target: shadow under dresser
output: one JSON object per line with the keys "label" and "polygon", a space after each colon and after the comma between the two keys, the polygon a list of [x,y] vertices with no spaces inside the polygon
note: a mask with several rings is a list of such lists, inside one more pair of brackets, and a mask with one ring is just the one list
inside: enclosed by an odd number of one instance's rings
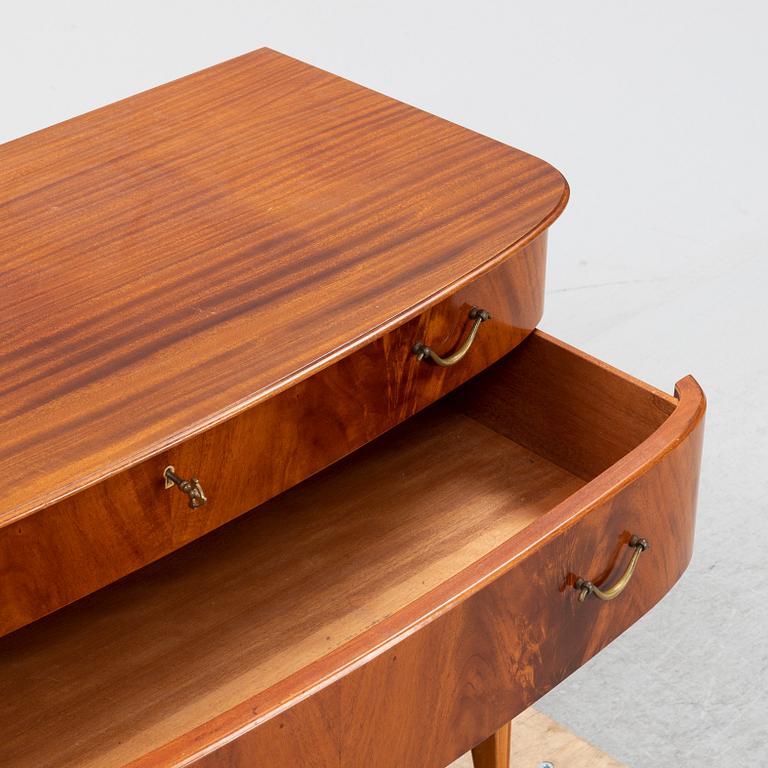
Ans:
{"label": "shadow under dresser", "polygon": [[263,49],[1,146],[0,219],[2,385],[0,463],[6,489],[0,509],[0,766],[19,768],[326,766],[442,768],[492,735],[645,614],[676,583],[691,556],[705,399],[691,376],[667,395],[537,330],[543,303],[547,229],[564,208],[569,190],[561,175],[541,160],[270,50]]}

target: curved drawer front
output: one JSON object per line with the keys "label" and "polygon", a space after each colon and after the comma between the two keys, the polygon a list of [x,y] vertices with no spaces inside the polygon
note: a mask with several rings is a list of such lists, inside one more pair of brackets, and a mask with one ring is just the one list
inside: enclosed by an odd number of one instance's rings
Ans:
{"label": "curved drawer front", "polygon": [[[0,639],[0,764],[26,768],[233,766],[442,767],[493,732],[591,657],[655,604],[683,573],[691,553],[704,398],[692,378],[682,380],[674,399],[535,331],[511,353],[451,395],[312,478],[183,549],[69,607]],[[650,542],[622,593],[607,603],[590,594],[580,601],[579,577],[606,591],[626,573],[633,550],[627,544],[635,534]],[[181,503],[183,494],[171,488],[168,496]]]}
{"label": "curved drawer front", "polygon": [[[705,403],[700,389],[690,377],[679,383],[675,400],[537,332],[512,354],[453,396],[456,406],[543,454],[586,481],[580,489],[504,544],[326,660],[324,669],[356,658],[333,683],[272,713],[259,707],[279,694],[285,702],[292,687],[312,679],[307,673],[247,703],[262,715],[238,736],[193,763],[208,768],[249,764],[268,755],[270,766],[309,765],[360,766],[360,755],[366,755],[366,766],[438,768],[454,760],[546,693],[653,607],[681,576],[691,556]],[[625,573],[633,551],[628,545],[633,534],[647,537],[649,543],[623,593],[608,603],[592,596],[580,602],[577,580],[585,576],[606,589]],[[209,727],[197,730],[195,739],[211,739],[216,730]],[[155,756],[172,755],[180,744]]]}
{"label": "curved drawer front", "polygon": [[[54,505],[0,529],[0,634],[5,634],[67,604],[163,556],[267,500],[356,449],[449,392],[512,349],[533,330],[542,312],[546,241],[545,232],[498,267],[390,333],[366,345],[322,371],[229,420],[169,450]],[[443,367],[417,359],[412,350],[418,341],[445,355],[460,346],[473,325],[469,315],[473,307],[485,308],[493,318],[483,324],[466,356],[454,366]],[[171,465],[180,480],[198,479],[208,503],[190,510],[188,495],[164,483],[164,470]]]}
{"label": "curved drawer front", "polygon": [[[444,766],[524,710],[600,651],[658,602],[682,574],[691,556],[701,436],[700,428],[623,489],[564,525],[560,530],[548,533],[537,527],[546,538],[476,594],[356,673],[340,689],[345,752],[350,758],[344,765],[355,765],[352,756],[360,750],[382,755],[386,742],[397,744],[397,760],[370,765],[407,764],[406,756],[421,750],[424,766]],[[585,574],[603,585],[610,585],[624,573],[631,555],[627,543],[635,531],[647,534],[650,543],[624,592],[610,603],[591,598],[581,602],[575,584]],[[417,702],[410,711],[405,729],[386,702],[410,698]],[[591,505],[588,494],[579,492],[582,504]]]}

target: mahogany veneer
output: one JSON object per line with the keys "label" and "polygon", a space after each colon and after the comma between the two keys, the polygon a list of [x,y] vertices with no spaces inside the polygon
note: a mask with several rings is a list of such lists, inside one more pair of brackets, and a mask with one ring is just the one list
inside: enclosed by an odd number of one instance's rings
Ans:
{"label": "mahogany veneer", "polygon": [[552,223],[567,202],[567,186],[560,173],[541,160],[268,49],[263,49],[3,145],[0,149],[0,250],[3,272],[0,318],[3,351],[1,471],[5,481],[0,520],[14,521],[181,442],[296,383],[417,315],[509,257]]}
{"label": "mahogany veneer", "polygon": [[[546,229],[567,200],[567,185],[557,170],[535,158],[275,52],[264,49],[0,146],[0,324],[2,379],[0,393],[0,473],[5,481],[0,507],[0,633],[11,631],[168,553],[322,468],[445,393],[508,351],[537,325],[542,310]],[[493,315],[485,340],[459,368],[435,372],[418,363],[409,350],[419,340],[447,349],[466,333],[467,311],[481,301]],[[182,499],[160,492],[167,464],[201,479],[211,502],[198,517],[189,516]]]}
{"label": "mahogany veneer", "polygon": [[[441,768],[472,748],[477,768],[503,765],[509,745],[508,722],[647,612],[674,584],[690,560],[705,400],[689,376],[668,396],[534,329],[542,313],[547,229],[564,207],[569,190],[561,175],[545,162],[265,48],[0,147],[0,357],[3,373],[0,402],[0,765],[16,768],[251,768]],[[597,596],[617,581],[627,586],[616,600],[601,603]],[[637,569],[622,582],[633,552]]]}

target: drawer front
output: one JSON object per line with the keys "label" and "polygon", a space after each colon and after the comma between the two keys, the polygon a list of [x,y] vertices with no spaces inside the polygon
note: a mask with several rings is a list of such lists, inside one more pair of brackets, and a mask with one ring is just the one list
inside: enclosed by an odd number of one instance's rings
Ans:
{"label": "drawer front", "polygon": [[[0,529],[0,634],[5,634],[63,606],[159,558],[254,507],[346,455],[450,391],[507,353],[528,335],[542,316],[546,239],[545,232],[498,267],[385,336],[366,345],[326,369],[196,437],[54,505]],[[412,350],[419,341],[441,354],[458,348],[473,324],[468,314],[474,306],[489,310],[493,319],[483,323],[469,352],[458,364],[446,368],[416,358]],[[187,496],[175,487],[166,490],[162,472],[171,464],[181,479],[198,478],[208,500],[204,506],[190,510]]]}
{"label": "drawer front", "polygon": [[[531,411],[520,417],[519,429],[533,413],[543,417],[549,397],[562,404],[571,421],[564,429],[560,413],[548,423],[542,421],[532,439],[550,438],[550,451],[572,470],[590,471],[581,456],[589,441],[579,422],[596,420],[592,432],[607,453],[591,460],[597,476],[539,520],[440,587],[323,661],[324,670],[338,669],[314,689],[306,690],[311,671],[280,685],[286,704],[275,713],[261,711],[258,698],[247,703],[248,711],[258,713],[250,728],[241,728],[238,736],[193,759],[195,766],[211,768],[265,764],[278,768],[295,764],[419,768],[444,767],[520,713],[592,657],[656,604],[681,576],[691,556],[703,428],[704,397],[690,377],[679,383],[677,406],[650,388],[537,333],[511,357],[521,356],[505,384],[530,396]],[[582,602],[576,585],[581,576],[606,589],[625,573],[633,550],[628,545],[633,535],[646,537],[649,543],[623,593],[606,603],[591,595]],[[630,414],[635,430],[646,419],[649,432],[633,450],[618,459],[607,445],[632,429],[624,414]],[[183,748],[212,741],[213,724],[191,735]],[[496,399],[493,387],[481,379],[495,376],[493,368],[472,384]],[[182,746],[150,756],[141,766],[156,766]],[[481,413],[491,405],[470,392],[469,403]],[[554,445],[555,430],[574,444],[567,447]],[[658,428],[651,427],[653,409],[661,409]],[[341,663],[356,659],[349,667],[334,667],[334,657]],[[303,691],[291,700],[290,689]]]}
{"label": "drawer front", "polygon": [[[341,689],[344,766],[355,766],[354,754],[389,755],[370,766],[445,766],[499,728],[571,674],[653,607],[681,576],[691,556],[701,434],[700,428],[661,462],[608,501],[588,512],[533,551],[518,564],[445,615],[354,674]],[[624,592],[610,603],[592,597],[580,603],[575,581],[584,575],[605,586],[613,583],[626,569],[630,554],[627,540],[636,533],[645,534],[650,542]],[[388,705],[392,701],[412,702],[403,713]]]}

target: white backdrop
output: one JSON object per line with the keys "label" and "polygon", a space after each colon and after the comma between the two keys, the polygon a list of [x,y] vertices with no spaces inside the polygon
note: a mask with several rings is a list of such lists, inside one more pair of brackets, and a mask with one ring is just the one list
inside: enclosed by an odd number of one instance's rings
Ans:
{"label": "white backdrop", "polygon": [[759,2],[551,2],[547,3],[257,2],[32,2],[28,0],[0,6],[0,140],[7,140],[265,44],[546,158],[564,172],[572,187],[572,203],[551,232],[547,306],[541,327],[666,390],[685,373],[695,373],[710,402],[695,558],[687,574],[667,599],[630,631],[541,702],[541,708],[633,767],[760,765],[768,758],[768,577],[767,384],[768,197],[766,12]]}

